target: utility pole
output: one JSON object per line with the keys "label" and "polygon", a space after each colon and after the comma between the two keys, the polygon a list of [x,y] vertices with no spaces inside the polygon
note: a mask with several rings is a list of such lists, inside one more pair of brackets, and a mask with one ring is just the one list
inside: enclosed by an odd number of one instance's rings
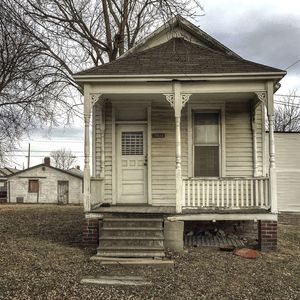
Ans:
{"label": "utility pole", "polygon": [[27,168],[31,167],[30,166],[30,142],[28,145],[28,155]]}

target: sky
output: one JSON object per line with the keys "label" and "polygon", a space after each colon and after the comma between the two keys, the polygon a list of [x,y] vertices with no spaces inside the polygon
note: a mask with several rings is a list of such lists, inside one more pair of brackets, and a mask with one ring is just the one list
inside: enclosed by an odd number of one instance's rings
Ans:
{"label": "sky", "polygon": [[[300,96],[300,1],[291,0],[254,0],[250,1],[240,0],[202,0],[201,3],[204,8],[204,16],[198,17],[193,22],[202,29],[241,56],[246,59],[279,68],[284,70],[288,68],[288,74],[281,82],[282,86],[277,92],[277,94],[287,94],[293,90],[297,90]],[[27,157],[28,143],[30,143],[31,149],[31,155],[30,166],[41,163],[44,156],[48,156],[50,151],[65,148],[72,151],[78,157],[76,164],[83,168],[83,120],[77,118],[71,126],[63,128],[55,128],[50,133],[45,130],[37,130],[31,134],[30,138],[24,138],[20,143],[20,150],[18,150],[10,165],[21,169],[27,166]],[[295,65],[289,68],[294,63],[299,60]]]}

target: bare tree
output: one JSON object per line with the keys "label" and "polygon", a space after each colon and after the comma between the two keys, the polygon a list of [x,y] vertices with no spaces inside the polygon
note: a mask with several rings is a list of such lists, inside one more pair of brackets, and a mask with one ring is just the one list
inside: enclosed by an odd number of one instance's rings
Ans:
{"label": "bare tree", "polygon": [[18,144],[18,140],[26,133],[35,128],[46,125],[50,127],[55,126],[62,123],[67,124],[74,113],[73,108],[75,104],[68,95],[66,86],[69,85],[62,81],[60,73],[52,66],[52,61],[45,52],[44,47],[28,32],[22,29],[22,27],[17,24],[25,22],[26,17],[19,12],[19,18],[14,20],[4,4],[3,0],[0,0],[0,9],[1,13],[0,24],[0,163],[2,164],[8,161],[6,155],[16,148]]}
{"label": "bare tree", "polygon": [[275,131],[284,132],[300,132],[300,102],[297,97],[295,90],[287,96],[281,98],[281,100],[276,100],[275,113],[275,123],[274,125]]}
{"label": "bare tree", "polygon": [[71,150],[68,150],[64,148],[60,148],[62,149],[56,150],[51,152],[50,155],[51,158],[54,163],[54,166],[61,169],[66,170],[70,169],[73,166],[77,159],[75,155],[73,154]]}
{"label": "bare tree", "polygon": [[0,137],[1,141],[0,150],[0,157],[15,147],[17,141],[23,134],[40,125],[57,125],[63,121],[68,122],[75,109],[82,104],[79,96],[80,88],[74,81],[72,76],[76,72],[89,67],[97,66],[115,59],[133,46],[148,33],[152,31],[168,19],[178,14],[192,18],[197,17],[202,11],[199,0],[49,0],[45,1],[37,0],[0,0],[1,22],[0,77]]}

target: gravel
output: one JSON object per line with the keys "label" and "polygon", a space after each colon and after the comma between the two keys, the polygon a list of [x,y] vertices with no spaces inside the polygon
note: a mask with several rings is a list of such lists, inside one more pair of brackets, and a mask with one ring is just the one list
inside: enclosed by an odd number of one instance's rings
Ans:
{"label": "gravel", "polygon": [[[190,248],[182,254],[169,254],[175,261],[174,269],[139,268],[115,266],[100,266],[98,262],[89,260],[95,249],[83,246],[80,242],[83,213],[81,207],[71,206],[29,205],[0,205],[0,299],[143,299],[281,299],[300,299],[300,228],[286,225],[279,225],[279,251],[261,254],[257,260],[249,260],[238,257],[230,253],[207,247],[199,248]],[[153,283],[149,287],[114,287],[86,285],[81,285],[80,281],[83,277],[92,276],[96,277],[106,275],[127,275],[142,276]]]}

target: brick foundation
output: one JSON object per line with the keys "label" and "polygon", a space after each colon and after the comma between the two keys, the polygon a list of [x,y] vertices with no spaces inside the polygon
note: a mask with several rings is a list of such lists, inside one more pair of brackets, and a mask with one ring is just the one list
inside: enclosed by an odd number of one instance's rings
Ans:
{"label": "brick foundation", "polygon": [[276,250],[277,248],[277,221],[259,221],[258,226],[258,231],[259,247],[261,251],[267,251]]}
{"label": "brick foundation", "polygon": [[92,219],[84,219],[83,223],[82,240],[83,244],[94,245],[98,245],[99,227],[99,219],[95,219],[91,218]]}

